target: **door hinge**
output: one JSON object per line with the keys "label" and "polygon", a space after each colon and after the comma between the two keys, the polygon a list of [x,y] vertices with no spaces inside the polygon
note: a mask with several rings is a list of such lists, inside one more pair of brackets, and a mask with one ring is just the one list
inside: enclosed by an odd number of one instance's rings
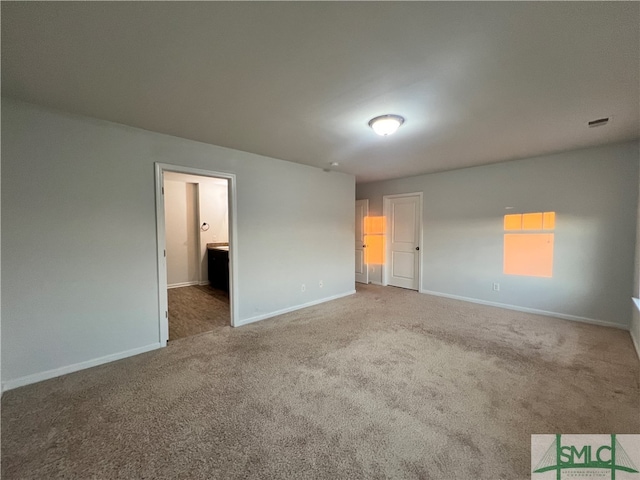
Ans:
{"label": "door hinge", "polygon": [[166,248],[164,251],[164,257],[166,257]]}
{"label": "door hinge", "polygon": [[165,311],[165,318],[168,318],[168,311]]}
{"label": "door hinge", "polygon": [[163,196],[165,192],[164,191],[164,187],[162,187],[162,194]]}

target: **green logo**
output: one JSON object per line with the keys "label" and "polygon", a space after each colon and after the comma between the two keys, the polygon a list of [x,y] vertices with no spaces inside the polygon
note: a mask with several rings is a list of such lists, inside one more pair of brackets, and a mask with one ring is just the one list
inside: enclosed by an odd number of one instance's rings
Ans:
{"label": "green logo", "polygon": [[615,434],[610,434],[610,443],[598,445],[561,445],[562,438],[561,434],[556,434],[554,440],[532,472],[541,473],[556,470],[556,480],[561,480],[561,474],[563,470],[574,469],[599,469],[610,470],[611,480],[615,480],[616,471],[621,471],[638,474],[638,470],[620,444]]}

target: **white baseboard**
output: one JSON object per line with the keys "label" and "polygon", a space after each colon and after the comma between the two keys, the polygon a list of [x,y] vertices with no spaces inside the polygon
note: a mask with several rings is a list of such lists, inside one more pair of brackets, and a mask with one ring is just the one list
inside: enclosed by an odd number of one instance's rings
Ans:
{"label": "white baseboard", "polygon": [[78,371],[118,360],[150,351],[160,348],[165,347],[167,343],[157,343],[113,354],[82,362],[38,373],[3,382],[1,386],[3,392],[23,386],[35,383]]}
{"label": "white baseboard", "polygon": [[241,320],[235,327],[246,325],[287,313],[316,305],[334,300],[348,296],[357,293],[353,290],[348,292],[320,299],[303,304],[264,314]]}
{"label": "white baseboard", "polygon": [[558,318],[568,320],[591,324],[621,329],[625,330],[629,330],[628,326],[608,321],[554,312],[531,308],[512,305],[489,301],[432,291],[426,290],[420,290],[420,293],[474,303],[517,311]]}
{"label": "white baseboard", "polygon": [[383,283],[375,281],[371,281],[370,283],[374,285],[380,286],[384,286]]}
{"label": "white baseboard", "polygon": [[198,285],[200,284],[200,281],[194,281],[190,282],[184,282],[172,284],[167,285],[167,289],[170,289],[184,287]]}
{"label": "white baseboard", "polygon": [[197,284],[201,286],[205,286],[210,284],[211,283],[207,280],[208,281],[201,281]]}

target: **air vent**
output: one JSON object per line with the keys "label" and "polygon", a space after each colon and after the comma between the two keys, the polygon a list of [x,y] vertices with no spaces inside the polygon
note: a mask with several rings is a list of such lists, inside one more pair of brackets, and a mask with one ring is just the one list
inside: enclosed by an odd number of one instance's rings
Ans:
{"label": "air vent", "polygon": [[588,126],[589,128],[603,126],[609,123],[609,117],[604,117],[606,118],[602,118],[588,122]]}

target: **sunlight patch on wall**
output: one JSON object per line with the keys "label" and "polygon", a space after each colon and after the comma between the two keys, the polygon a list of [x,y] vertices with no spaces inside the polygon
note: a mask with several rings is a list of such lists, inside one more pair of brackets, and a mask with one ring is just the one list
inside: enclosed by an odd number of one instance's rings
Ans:
{"label": "sunlight patch on wall", "polygon": [[504,253],[503,274],[540,277],[552,278],[553,273],[553,263],[554,233],[548,233],[555,229],[555,212],[536,212],[538,213],[512,214],[504,216]]}
{"label": "sunlight patch on wall", "polygon": [[367,216],[364,220],[364,238],[366,246],[364,260],[366,265],[382,265],[385,263],[384,246],[384,237],[386,225],[386,220],[384,216]]}

